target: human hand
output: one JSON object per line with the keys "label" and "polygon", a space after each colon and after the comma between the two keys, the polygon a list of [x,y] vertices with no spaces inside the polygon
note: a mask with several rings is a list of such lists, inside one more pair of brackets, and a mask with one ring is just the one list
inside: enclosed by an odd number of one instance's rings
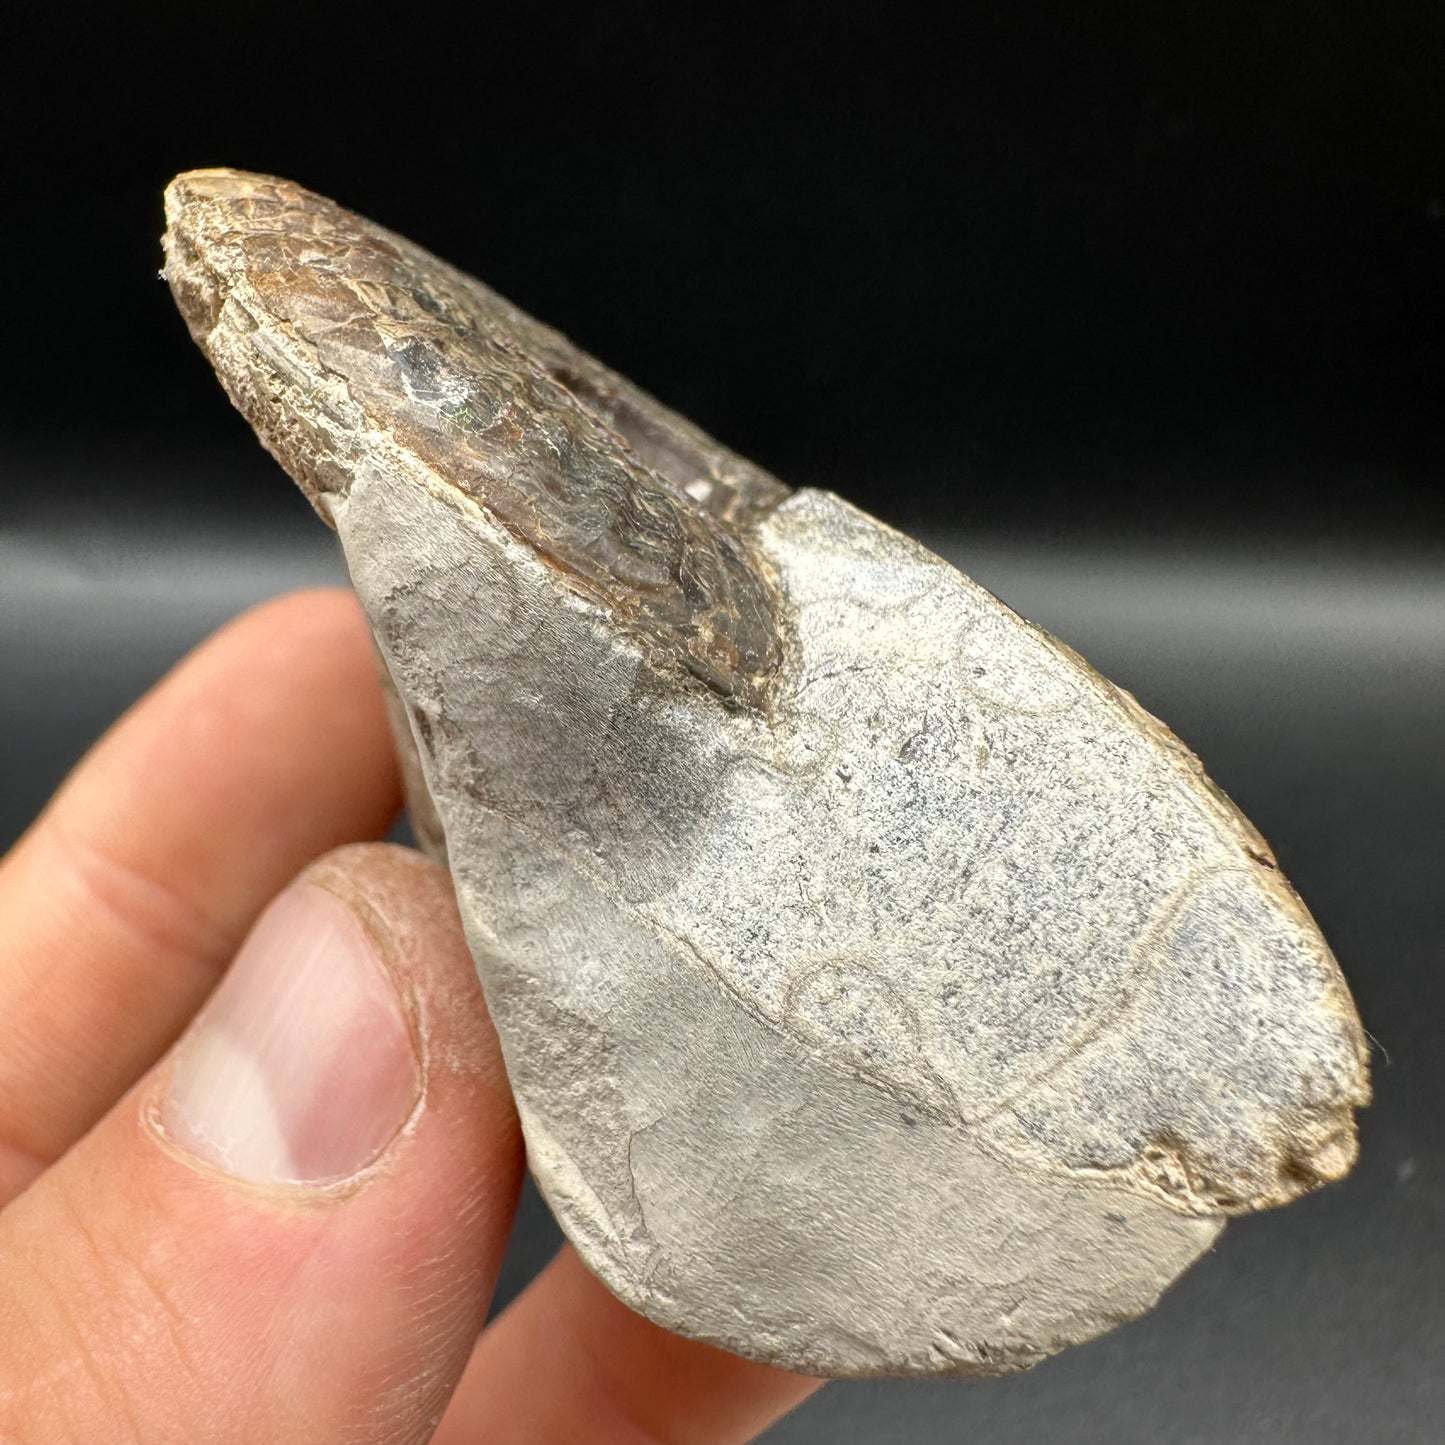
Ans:
{"label": "human hand", "polygon": [[411,851],[374,843],[398,808],[395,765],[363,620],[348,593],[301,593],[261,608],[221,631],[129,712],[92,751],[0,866],[0,1441],[38,1442],[512,1442],[718,1445],[750,1438],[817,1385],[669,1335],[617,1303],[567,1248],[493,1325],[482,1329],[519,1189],[524,1157],[503,1066],[444,871]]}

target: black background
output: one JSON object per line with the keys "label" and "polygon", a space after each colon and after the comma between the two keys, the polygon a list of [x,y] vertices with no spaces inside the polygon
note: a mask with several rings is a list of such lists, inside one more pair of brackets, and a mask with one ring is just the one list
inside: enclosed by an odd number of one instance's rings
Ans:
{"label": "black background", "polygon": [[[230,4],[26,8],[0,22],[3,340],[0,350],[0,835],[12,837],[104,721],[204,630],[254,598],[337,571],[324,534],[227,405],[157,280],[160,189],[175,170],[217,163],[277,172],[330,194],[465,266],[794,484],[824,485],[929,538],[1014,605],[1064,636],[1174,724],[1271,838],[1338,949],[1381,1052],[1362,1165],[1353,1180],[1282,1214],[1240,1224],[1149,1320],[1012,1381],[980,1386],[863,1385],[834,1388],[776,1431],[777,1441],[1415,1442],[1445,1439],[1441,1022],[1445,521],[1439,398],[1445,343],[1445,7],[1404,3],[984,5],[938,20],[897,8],[608,6],[602,8]],[[514,1289],[551,1238],[533,1200],[506,1281]]]}
{"label": "black background", "polygon": [[154,277],[161,187],[177,169],[217,163],[284,173],[406,233],[477,273],[791,480],[830,482],[875,511],[974,526],[1013,523],[1092,532],[1208,524],[1230,531],[1440,526],[1435,452],[1445,290],[1445,17],[1438,6],[1382,3],[975,6],[940,28],[881,6],[868,15],[821,4],[745,12],[622,2],[593,8],[155,4],[96,14],[67,5],[28,5],[8,48],[0,110],[5,160],[5,428],[22,436],[247,452],[243,428],[223,413],[201,359],[177,354],[177,328]]}

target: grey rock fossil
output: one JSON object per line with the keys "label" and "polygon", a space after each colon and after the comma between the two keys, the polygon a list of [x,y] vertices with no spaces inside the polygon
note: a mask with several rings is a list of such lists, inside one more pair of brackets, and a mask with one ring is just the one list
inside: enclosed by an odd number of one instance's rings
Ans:
{"label": "grey rock fossil", "polygon": [[1347,988],[1323,939],[1262,840],[1169,731],[1073,653],[923,548],[825,492],[788,490],[469,277],[402,239],[285,180],[214,169],[183,174],[167,189],[166,273],[184,317],[235,402],[338,535],[391,682],[418,833],[448,863],[510,1072],[538,1185],[586,1262],[622,1300],[671,1329],[813,1375],[994,1374],[1021,1368],[1142,1313],[1215,1240],[1227,1216],[1282,1203],[1347,1171],[1356,1155],[1353,1109],[1367,1102],[1366,1045]]}

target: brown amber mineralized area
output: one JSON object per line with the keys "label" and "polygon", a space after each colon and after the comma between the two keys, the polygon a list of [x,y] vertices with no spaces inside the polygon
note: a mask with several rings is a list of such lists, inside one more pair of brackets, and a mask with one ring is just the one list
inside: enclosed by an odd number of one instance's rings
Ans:
{"label": "brown amber mineralized area", "polygon": [[[775,606],[770,585],[748,553],[747,531],[788,489],[725,449],[472,279],[414,245],[289,182],[228,171],[202,171],[179,177],[169,191],[168,275],[193,335],[209,353],[212,334],[222,325],[284,331],[288,344],[306,347],[320,372],[340,381],[369,428],[385,432],[565,575],[579,594],[610,609],[653,654],[670,655],[726,701],[757,706],[780,662]],[[314,498],[349,484],[347,456],[331,444],[327,419],[312,393],[262,377],[250,388],[231,387],[235,399],[285,468],[308,484]],[[258,340],[255,364],[264,370],[268,349]]]}

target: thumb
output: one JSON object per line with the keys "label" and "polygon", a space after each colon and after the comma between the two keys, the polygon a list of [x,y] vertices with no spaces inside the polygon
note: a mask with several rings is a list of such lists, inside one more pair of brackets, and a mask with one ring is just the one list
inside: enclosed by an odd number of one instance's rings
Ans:
{"label": "thumb", "polygon": [[223,982],[174,1051],[71,1152],[0,1215],[0,1439],[264,1442],[408,1442],[429,1439],[482,1327],[519,1187],[522,1153],[506,1078],[444,870],[403,849],[367,844],[342,850],[315,864],[264,913]]}

